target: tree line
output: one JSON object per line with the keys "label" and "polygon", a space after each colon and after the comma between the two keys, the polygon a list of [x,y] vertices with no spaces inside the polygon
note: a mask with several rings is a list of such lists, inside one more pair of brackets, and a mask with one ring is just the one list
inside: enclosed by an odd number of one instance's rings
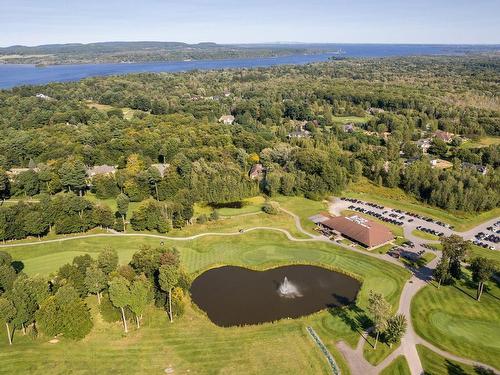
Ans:
{"label": "tree line", "polygon": [[181,268],[179,254],[175,248],[142,246],[133,256],[129,264],[120,265],[117,251],[109,248],[102,250],[95,259],[88,254],[75,257],[71,264],[65,264],[49,279],[38,276],[30,277],[24,273],[22,262],[14,261],[8,253],[0,251],[0,319],[5,322],[9,344],[12,344],[15,331],[21,331],[23,335],[29,334],[36,338],[39,334],[50,336],[62,335],[70,339],[82,339],[91,332],[93,325],[93,317],[88,303],[90,296],[95,296],[98,309],[104,320],[110,322],[121,320],[126,334],[132,319],[139,330],[144,313],[152,306],[168,311],[170,322],[184,312],[184,296],[190,285],[190,278]]}

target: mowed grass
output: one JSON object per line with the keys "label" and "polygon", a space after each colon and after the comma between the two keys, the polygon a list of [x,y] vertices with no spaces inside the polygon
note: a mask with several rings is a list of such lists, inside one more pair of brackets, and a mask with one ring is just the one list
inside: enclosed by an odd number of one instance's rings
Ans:
{"label": "mowed grass", "polygon": [[[42,337],[33,342],[16,332],[15,343],[11,348],[0,337],[0,359],[3,370],[12,373],[48,373],[55,374],[78,373],[162,373],[164,368],[172,366],[176,373],[217,374],[279,374],[330,373],[326,360],[306,333],[305,327],[310,324],[321,337],[338,362],[345,374],[350,373],[334,344],[341,339],[354,346],[359,338],[358,332],[370,289],[381,292],[396,309],[402,287],[410,274],[404,269],[379,260],[321,242],[291,242],[283,234],[266,231],[243,233],[237,237],[222,237],[212,236],[190,241],[165,241],[165,246],[176,246],[180,252],[183,267],[193,275],[212,266],[226,264],[241,265],[261,269],[292,263],[313,263],[340,270],[363,280],[355,307],[321,312],[296,320],[286,320],[271,324],[239,328],[221,328],[214,325],[201,313],[188,305],[186,314],[172,324],[168,323],[165,314],[156,310],[146,314],[144,327],[123,338],[119,324],[106,324],[97,319],[96,327],[88,337],[79,343],[62,339],[59,344],[51,345]],[[94,256],[104,247],[111,246],[118,251],[121,263],[126,263],[141,245],[159,246],[158,238],[118,237],[79,239],[63,242],[8,248],[13,257],[24,262],[28,273],[46,273],[58,268],[57,263],[65,263],[75,254],[88,253]]]}
{"label": "mowed grass", "polygon": [[412,235],[413,235],[420,238],[433,241],[439,241],[440,239],[440,237],[432,234],[415,229],[415,230],[412,231]]}
{"label": "mowed grass", "polygon": [[390,207],[423,215],[448,223],[454,226],[456,231],[465,231],[483,222],[494,218],[500,216],[500,208],[496,208],[479,214],[460,211],[448,211],[427,205],[410,196],[400,189],[383,187],[375,184],[366,179],[361,179],[360,181],[350,186],[348,190],[341,195],[344,196],[354,198],[376,203]]}
{"label": "mowed grass", "polygon": [[376,348],[377,349],[373,349],[373,345],[375,344],[375,336],[369,336],[367,341],[365,341],[363,348],[363,355],[366,360],[373,365],[377,365],[380,363],[395,350],[399,347],[399,344],[393,345],[391,348],[388,344],[379,341]]}
{"label": "mowed grass", "polygon": [[500,137],[490,136],[488,137],[482,137],[476,140],[471,140],[464,142],[460,145],[460,148],[475,148],[486,147],[492,145],[500,145]]}
{"label": "mowed grass", "polygon": [[380,375],[411,375],[411,374],[406,358],[402,355],[400,356],[399,356],[390,364],[384,369],[380,372]]}
{"label": "mowed grass", "polygon": [[356,116],[333,116],[332,119],[334,123],[339,124],[346,124],[350,123],[359,124],[367,123],[373,116],[369,115],[367,115],[362,117]]}
{"label": "mowed grass", "polygon": [[475,300],[476,290],[474,285],[470,285],[465,281],[460,281],[454,286],[442,286],[438,289],[433,285],[427,286],[416,295],[412,302],[411,309],[413,324],[416,331],[420,336],[437,346],[454,354],[489,364],[500,370],[500,308],[500,288],[490,280],[480,302]]}
{"label": "mowed grass", "polygon": [[[476,372],[471,366],[447,359],[434,352],[430,349],[423,345],[416,345],[417,351],[426,375],[479,375],[480,373]],[[392,373],[387,373],[388,375]]]}
{"label": "mowed grass", "polygon": [[322,211],[328,211],[327,203],[322,201],[315,201],[302,197],[298,197],[278,196],[272,198],[272,200],[278,202],[282,208],[292,212],[298,216],[299,216],[301,222],[301,226],[306,230],[312,233],[314,232],[313,229],[316,225],[308,218],[319,213]]}

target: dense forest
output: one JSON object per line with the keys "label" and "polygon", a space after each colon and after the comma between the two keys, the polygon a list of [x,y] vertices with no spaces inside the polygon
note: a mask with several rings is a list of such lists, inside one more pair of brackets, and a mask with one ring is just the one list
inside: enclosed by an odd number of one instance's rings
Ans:
{"label": "dense forest", "polygon": [[[383,186],[399,187],[424,202],[447,209],[475,212],[497,207],[500,200],[500,158],[498,142],[482,145],[478,139],[500,137],[500,57],[471,56],[368,59],[347,59],[312,65],[168,74],[146,74],[86,79],[81,82],[18,87],[0,92],[0,198],[40,196],[39,202],[0,207],[0,222],[6,223],[0,239],[22,238],[26,235],[42,235],[54,226],[59,233],[70,233],[98,226],[120,228],[127,202],[143,202],[130,220],[134,228],[167,231],[172,227],[181,227],[192,219],[194,202],[218,204],[234,202],[258,194],[304,195],[312,199],[321,199],[340,192],[363,176]],[[85,200],[84,194],[90,190],[99,198],[115,198],[122,203],[122,213]],[[113,173],[88,176],[89,167],[102,165],[115,166]],[[448,162],[449,168],[437,168],[430,161],[440,159]],[[222,115],[234,115],[234,122],[218,122]],[[421,140],[428,140],[428,151],[418,146]],[[7,171],[22,167],[27,168],[14,175]],[[257,166],[258,173],[248,175]]]}

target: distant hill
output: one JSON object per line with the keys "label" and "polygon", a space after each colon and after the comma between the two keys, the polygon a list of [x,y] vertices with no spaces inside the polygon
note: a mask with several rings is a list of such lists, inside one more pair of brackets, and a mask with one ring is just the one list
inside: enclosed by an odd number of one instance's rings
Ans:
{"label": "distant hill", "polygon": [[224,45],[208,42],[193,44],[178,42],[139,41],[137,42],[106,42],[83,44],[78,43],[62,44],[52,44],[36,46],[24,46],[18,45],[0,48],[0,62],[9,63],[26,63],[46,65],[55,64],[96,63],[162,61],[212,59],[226,58],[265,57],[305,53],[321,53],[330,49],[326,46],[298,45],[277,44],[273,45]]}

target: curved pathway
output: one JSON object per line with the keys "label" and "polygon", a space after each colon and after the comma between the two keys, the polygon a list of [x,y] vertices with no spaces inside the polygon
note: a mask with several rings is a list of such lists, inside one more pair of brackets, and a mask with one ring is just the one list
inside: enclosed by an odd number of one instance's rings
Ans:
{"label": "curved pathway", "polygon": [[[413,328],[410,309],[412,299],[418,291],[428,284],[432,277],[432,272],[439,260],[439,254],[433,261],[417,270],[411,269],[413,275],[404,286],[399,302],[398,313],[402,313],[407,317],[408,327],[406,334],[402,339],[400,346],[380,363],[375,367],[365,360],[363,354],[363,348],[368,332],[364,333],[358,342],[357,347],[353,349],[343,342],[339,342],[337,346],[346,359],[353,374],[375,375],[390,364],[397,356],[404,355],[408,362],[412,375],[422,375],[424,371],[416,349],[418,343],[426,346],[440,355],[449,359],[471,365],[487,368],[498,374],[497,370],[491,366],[458,356],[438,348],[417,335]],[[209,232],[183,237],[176,237],[152,234],[132,233],[112,233],[92,234],[41,241],[10,244],[0,244],[0,248],[18,247],[75,240],[87,238],[106,237],[146,237],[178,241],[189,241],[208,236],[235,236],[254,231],[265,230],[283,233],[290,241],[299,242],[319,241],[331,244],[357,253],[387,261],[401,267],[406,267],[401,262],[385,254],[379,254],[351,247],[341,243],[336,243],[321,235],[311,234],[303,228],[299,216],[281,207],[280,210],[291,216],[294,220],[297,230],[310,238],[296,238],[286,229],[264,226],[253,227],[237,232]],[[412,228],[405,226],[404,231],[406,237],[419,245],[431,242],[415,236],[411,234]],[[341,210],[346,209],[332,205],[330,211],[339,215]],[[497,220],[495,219],[477,226],[482,228]],[[466,233],[472,233],[477,229],[475,228]]]}

